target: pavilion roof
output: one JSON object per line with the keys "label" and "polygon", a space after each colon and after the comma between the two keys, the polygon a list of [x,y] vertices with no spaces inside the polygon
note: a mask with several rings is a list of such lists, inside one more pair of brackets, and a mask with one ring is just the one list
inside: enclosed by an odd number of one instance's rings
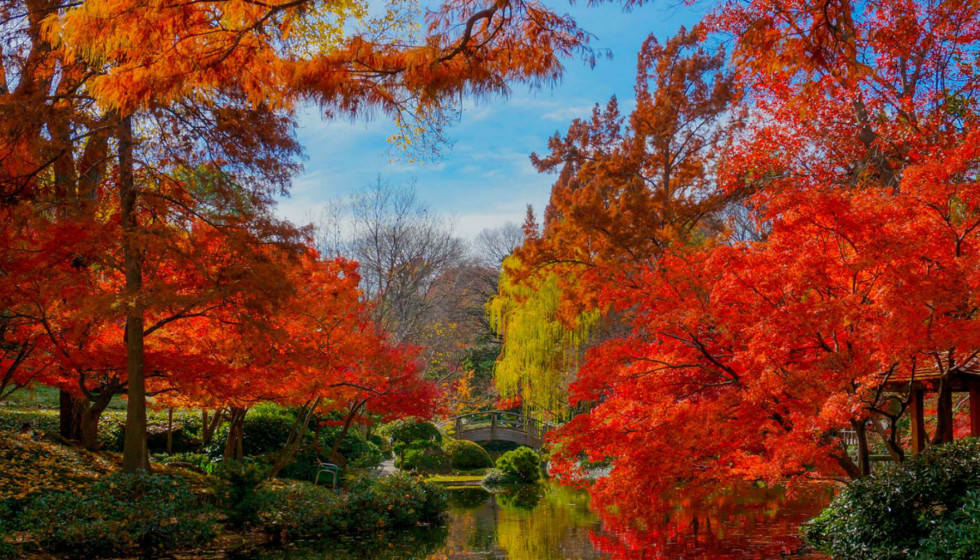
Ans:
{"label": "pavilion roof", "polygon": [[943,376],[948,374],[954,381],[954,390],[962,389],[962,382],[973,377],[980,380],[980,352],[975,352],[963,364],[957,364],[950,359],[950,352],[940,352],[938,356],[938,360],[934,357],[918,362],[913,373],[910,369],[895,372],[887,380],[886,387],[897,389],[907,389],[910,383],[925,386],[936,385]]}

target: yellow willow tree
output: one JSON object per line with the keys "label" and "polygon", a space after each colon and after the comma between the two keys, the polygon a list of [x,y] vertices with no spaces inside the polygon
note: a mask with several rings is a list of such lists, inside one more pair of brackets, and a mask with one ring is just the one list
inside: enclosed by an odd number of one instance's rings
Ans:
{"label": "yellow willow tree", "polygon": [[600,319],[599,311],[585,312],[567,320],[560,318],[564,293],[559,270],[555,269],[536,274],[529,278],[521,278],[521,262],[515,255],[505,258],[499,284],[499,293],[487,303],[487,312],[491,327],[504,341],[500,355],[494,369],[494,379],[498,392],[505,398],[519,397],[526,413],[551,419],[567,419],[569,412],[566,390],[574,378],[583,350],[589,341],[590,333]]}
{"label": "yellow willow tree", "polygon": [[[135,156],[140,141],[132,122],[142,114],[191,103],[208,109],[219,102],[229,83],[254,106],[289,113],[301,102],[318,103],[327,115],[359,116],[379,109],[405,125],[407,138],[431,128],[437,135],[447,105],[465,95],[506,94],[510,81],[540,83],[559,79],[562,58],[577,52],[592,58],[586,46],[588,36],[572,20],[536,3],[519,0],[449,0],[422,16],[407,4],[295,0],[260,2],[252,0],[221,0],[190,2],[167,0],[85,0],[79,3],[46,5],[40,13],[32,2],[26,7],[46,43],[56,50],[60,61],[82,62],[90,71],[76,90],[93,99],[99,111],[112,117],[117,155],[116,191],[119,197],[125,283],[121,298],[125,305],[128,402],[124,457],[125,471],[147,468],[144,345],[147,298],[153,297],[143,288],[143,256],[138,208],[145,193],[137,181],[142,163]],[[234,159],[221,163],[234,167]]]}

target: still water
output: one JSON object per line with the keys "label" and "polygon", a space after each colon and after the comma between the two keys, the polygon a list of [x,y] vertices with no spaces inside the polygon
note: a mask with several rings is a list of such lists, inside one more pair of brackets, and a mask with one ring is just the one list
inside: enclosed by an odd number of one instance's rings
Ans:
{"label": "still water", "polygon": [[680,504],[640,529],[613,518],[602,519],[590,509],[588,496],[584,492],[549,484],[507,494],[492,495],[479,488],[452,490],[449,518],[445,526],[377,535],[360,539],[292,543],[284,549],[269,550],[257,557],[269,560],[580,560],[604,559],[619,560],[694,559],[703,560],[803,558],[810,560],[823,557],[799,552],[800,542],[796,535],[800,524],[818,513],[830,498],[823,492],[788,500],[781,492],[754,488],[717,496],[710,505],[695,511]]}

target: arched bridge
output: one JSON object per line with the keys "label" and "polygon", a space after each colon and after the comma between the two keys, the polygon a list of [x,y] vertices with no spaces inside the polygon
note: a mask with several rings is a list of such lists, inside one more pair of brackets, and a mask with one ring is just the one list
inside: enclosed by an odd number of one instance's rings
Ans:
{"label": "arched bridge", "polygon": [[489,441],[509,441],[537,449],[542,446],[545,433],[551,430],[552,426],[519,413],[509,412],[490,411],[465,414],[448,420],[443,426],[455,428],[454,438],[476,442]]}

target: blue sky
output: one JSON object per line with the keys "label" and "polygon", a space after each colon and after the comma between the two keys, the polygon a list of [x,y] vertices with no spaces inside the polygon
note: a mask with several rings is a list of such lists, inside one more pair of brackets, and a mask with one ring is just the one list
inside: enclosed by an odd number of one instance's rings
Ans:
{"label": "blue sky", "polygon": [[615,94],[624,110],[632,107],[637,51],[651,31],[662,42],[680,27],[693,25],[707,9],[704,5],[685,6],[658,2],[623,13],[618,3],[589,8],[581,5],[566,7],[583,28],[595,35],[593,47],[612,50],[612,59],[600,58],[593,68],[577,60],[567,60],[563,81],[554,86],[535,90],[516,84],[508,97],[478,102],[467,101],[458,119],[447,132],[453,143],[442,148],[442,157],[420,165],[407,162],[386,141],[396,128],[387,118],[353,122],[323,120],[314,107],[300,113],[298,137],[306,152],[305,172],[294,182],[291,196],[280,202],[278,214],[299,224],[308,223],[316,212],[333,199],[345,197],[381,177],[395,183],[415,181],[418,198],[434,211],[454,216],[458,236],[471,239],[484,228],[523,220],[526,204],[532,204],[539,215],[547,202],[554,176],[536,173],[529,160],[530,152],[545,153],[548,138],[556,132],[564,132],[574,118],[587,118],[596,102],[604,104]]}

